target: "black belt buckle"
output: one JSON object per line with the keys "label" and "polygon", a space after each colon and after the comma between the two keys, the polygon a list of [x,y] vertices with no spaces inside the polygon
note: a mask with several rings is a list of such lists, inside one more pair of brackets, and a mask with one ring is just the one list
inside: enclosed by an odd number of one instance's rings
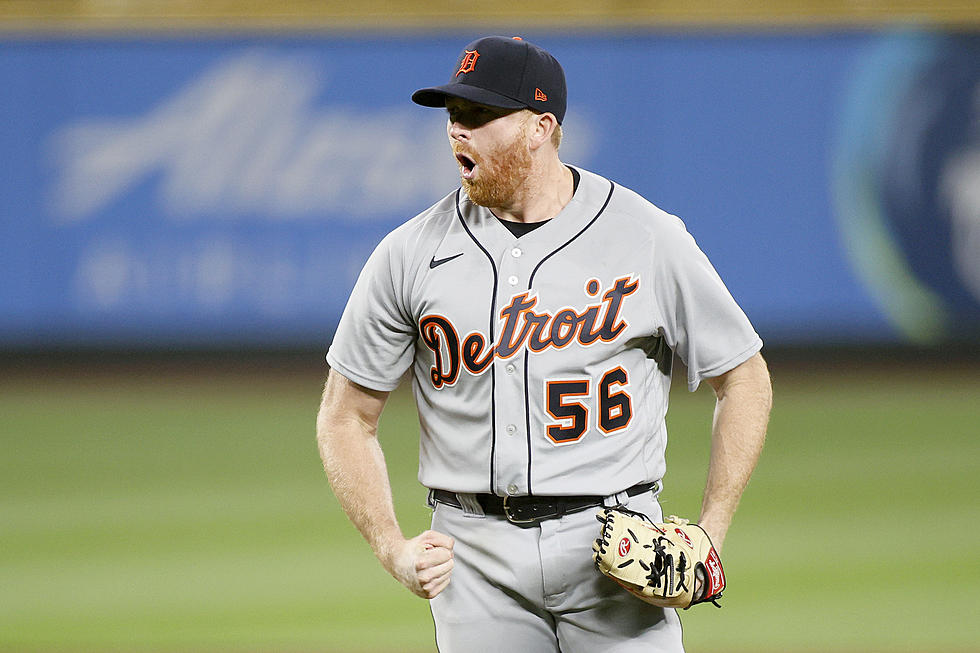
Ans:
{"label": "black belt buckle", "polygon": [[[529,501],[529,497],[512,497],[508,495],[503,498],[503,511],[507,520],[514,524],[523,525],[535,523],[548,518],[561,516],[558,501],[549,501],[543,504],[540,498],[533,499]],[[512,505],[509,501],[513,498],[517,503]]]}

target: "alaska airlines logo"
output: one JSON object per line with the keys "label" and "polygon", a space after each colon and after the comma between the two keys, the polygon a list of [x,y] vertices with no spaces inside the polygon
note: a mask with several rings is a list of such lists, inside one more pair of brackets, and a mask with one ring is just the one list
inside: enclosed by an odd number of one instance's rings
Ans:
{"label": "alaska airlines logo", "polygon": [[[351,105],[329,90],[323,69],[342,66],[327,59],[249,50],[234,54],[197,73],[182,87],[165,92],[166,80],[151,77],[146,84],[159,97],[147,108],[124,92],[96,105],[114,106],[122,100],[139,109],[126,116],[106,107],[101,115],[73,117],[53,133],[48,144],[55,174],[49,200],[54,219],[65,224],[98,219],[127,193],[140,193],[139,202],[151,206],[150,220],[161,214],[179,222],[217,217],[269,221],[280,225],[283,220],[315,220],[390,219],[445,194],[448,183],[458,183],[457,164],[447,152],[445,130],[425,131],[411,109],[379,107],[370,98]],[[398,176],[399,188],[393,193],[388,180]],[[364,145],[375,141],[386,143],[381,149]]]}
{"label": "alaska airlines logo", "polygon": [[[620,316],[623,300],[639,288],[639,280],[631,275],[617,279],[605,293],[599,303],[589,305],[581,313],[572,308],[564,308],[553,314],[546,312],[539,313],[534,310],[539,298],[528,291],[513,297],[511,301],[498,315],[503,324],[496,344],[488,344],[486,335],[476,330],[461,340],[456,329],[450,320],[440,315],[426,315],[418,322],[423,343],[434,353],[435,360],[430,372],[431,381],[436,389],[456,383],[462,366],[474,375],[483,374],[495,358],[508,359],[524,348],[536,353],[567,347],[574,341],[586,347],[597,342],[612,342],[629,326]],[[590,278],[585,287],[587,295],[598,296],[600,292],[600,282]]]}

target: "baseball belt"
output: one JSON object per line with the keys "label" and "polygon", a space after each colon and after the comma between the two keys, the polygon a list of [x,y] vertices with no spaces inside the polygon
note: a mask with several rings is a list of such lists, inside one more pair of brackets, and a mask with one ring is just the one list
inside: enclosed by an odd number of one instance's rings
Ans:
{"label": "baseball belt", "polygon": [[[494,494],[472,494],[486,515],[503,516],[509,521],[516,524],[531,524],[584,510],[604,503],[606,497],[594,495],[554,496],[513,496],[501,497]],[[432,489],[430,495],[433,501],[463,510],[463,505],[456,493],[437,489]],[[632,497],[658,489],[659,482],[637,484],[625,490],[627,496]]]}

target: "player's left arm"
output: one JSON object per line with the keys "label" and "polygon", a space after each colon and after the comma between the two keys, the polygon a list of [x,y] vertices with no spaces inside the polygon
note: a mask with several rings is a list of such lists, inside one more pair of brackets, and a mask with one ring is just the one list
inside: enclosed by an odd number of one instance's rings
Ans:
{"label": "player's left arm", "polygon": [[759,353],[721,376],[706,379],[716,393],[716,405],[714,413],[709,468],[699,521],[699,525],[709,534],[716,549],[720,551],[738,503],[760,456],[765,439],[772,400],[772,389],[768,366]]}

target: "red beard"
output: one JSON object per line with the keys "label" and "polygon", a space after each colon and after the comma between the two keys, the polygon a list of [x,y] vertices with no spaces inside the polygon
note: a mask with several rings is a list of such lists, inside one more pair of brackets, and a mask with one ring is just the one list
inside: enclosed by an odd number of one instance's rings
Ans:
{"label": "red beard", "polygon": [[475,176],[469,179],[461,176],[462,185],[471,201],[475,204],[489,208],[505,208],[512,205],[531,169],[531,158],[526,135],[522,132],[510,145],[496,148],[477,158],[469,154],[461,147],[454,147],[454,152],[463,155],[476,163]]}

